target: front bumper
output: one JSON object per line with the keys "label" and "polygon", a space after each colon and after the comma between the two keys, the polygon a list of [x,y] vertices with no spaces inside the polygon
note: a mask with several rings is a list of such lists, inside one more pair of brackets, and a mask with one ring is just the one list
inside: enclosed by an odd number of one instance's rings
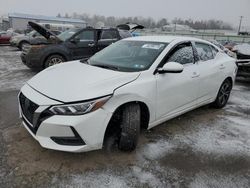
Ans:
{"label": "front bumper", "polygon": [[32,69],[39,70],[41,70],[43,68],[43,64],[41,60],[42,59],[39,54],[31,54],[33,55],[22,53],[20,56],[23,63],[28,67]]}
{"label": "front bumper", "polygon": [[14,47],[17,47],[18,46],[17,41],[14,41],[10,40],[10,45]]}
{"label": "front bumper", "polygon": [[[39,142],[42,147],[50,149],[71,152],[83,152],[92,150],[101,149],[103,144],[104,135],[105,135],[106,128],[112,115],[112,113],[105,110],[101,108],[93,112],[84,115],[74,116],[64,116],[54,115],[49,117],[44,120],[38,125],[32,125],[25,116],[19,100],[20,117],[23,119],[23,124],[32,136]],[[49,104],[53,105],[58,104],[58,102],[48,98],[37,92],[27,85],[22,88],[21,93],[39,106],[37,110],[47,109],[51,106]],[[80,143],[73,138],[78,138],[84,141]],[[37,126],[36,132],[33,130],[32,126]],[[75,141],[70,144],[71,141],[66,139],[73,139]],[[66,140],[66,144],[64,141]]]}
{"label": "front bumper", "polygon": [[239,77],[243,77],[250,78],[250,62],[246,62],[242,63],[238,63],[238,69],[237,76]]}

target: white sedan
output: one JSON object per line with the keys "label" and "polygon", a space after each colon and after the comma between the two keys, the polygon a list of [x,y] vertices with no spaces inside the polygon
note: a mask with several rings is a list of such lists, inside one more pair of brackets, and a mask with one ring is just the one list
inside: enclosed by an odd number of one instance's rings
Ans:
{"label": "white sedan", "polygon": [[115,136],[118,146],[122,150],[132,150],[136,148],[141,129],[149,129],[170,119],[204,105],[211,104],[218,109],[225,106],[229,98],[237,70],[235,59],[230,57],[213,44],[203,40],[192,38],[161,36],[146,36],[125,39],[115,43],[96,54],[87,60],[69,62],[51,67],[41,72],[31,79],[21,90],[18,97],[21,117],[24,125],[30,133],[43,147],[61,151],[76,152],[88,151],[102,148],[104,140],[110,136]]}

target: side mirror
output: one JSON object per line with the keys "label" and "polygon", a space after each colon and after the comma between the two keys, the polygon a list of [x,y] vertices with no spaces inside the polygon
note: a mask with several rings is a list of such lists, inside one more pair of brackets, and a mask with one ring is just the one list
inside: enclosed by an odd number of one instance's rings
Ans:
{"label": "side mirror", "polygon": [[78,38],[73,38],[69,40],[71,41],[70,42],[75,44],[80,42],[80,39]]}
{"label": "side mirror", "polygon": [[158,68],[158,70],[157,70],[159,74],[170,73],[181,73],[183,71],[184,67],[182,64],[174,62],[169,62],[165,64],[162,68]]}

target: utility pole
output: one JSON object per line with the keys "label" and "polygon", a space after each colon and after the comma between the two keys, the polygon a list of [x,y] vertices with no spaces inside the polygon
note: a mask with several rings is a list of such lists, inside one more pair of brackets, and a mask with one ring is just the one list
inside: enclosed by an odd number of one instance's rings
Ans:
{"label": "utility pole", "polygon": [[241,27],[243,16],[240,16],[240,21],[238,31],[238,36],[240,33]]}

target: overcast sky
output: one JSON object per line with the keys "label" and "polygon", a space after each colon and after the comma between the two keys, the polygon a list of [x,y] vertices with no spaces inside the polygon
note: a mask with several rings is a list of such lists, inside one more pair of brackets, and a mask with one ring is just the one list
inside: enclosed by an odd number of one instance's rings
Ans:
{"label": "overcast sky", "polygon": [[107,16],[136,16],[151,17],[155,19],[164,18],[171,20],[176,17],[188,19],[188,18],[201,20],[202,19],[219,19],[230,23],[236,26],[239,24],[239,17],[244,15],[243,24],[244,25],[250,26],[250,0],[0,0],[0,15],[6,14],[12,12],[37,14],[55,16],[60,12],[62,16],[66,13],[72,14],[73,12],[95,14]]}

